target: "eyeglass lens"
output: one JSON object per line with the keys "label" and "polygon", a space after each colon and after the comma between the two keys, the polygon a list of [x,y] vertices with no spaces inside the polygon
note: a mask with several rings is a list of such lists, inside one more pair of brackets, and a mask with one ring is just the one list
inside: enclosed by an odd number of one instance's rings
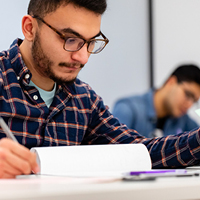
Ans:
{"label": "eyeglass lens", "polygon": [[196,101],[194,95],[189,91],[185,89],[184,90],[185,96],[187,99],[188,100],[192,101],[194,104]]}
{"label": "eyeglass lens", "polygon": [[[85,43],[85,41],[83,39],[74,37],[75,38],[71,37],[73,38],[67,38],[65,42],[65,47],[64,45],[65,50],[70,51],[76,51],[82,48]],[[99,39],[95,39],[88,42],[88,51],[92,53],[97,53],[101,51],[104,47],[105,45],[105,41]]]}

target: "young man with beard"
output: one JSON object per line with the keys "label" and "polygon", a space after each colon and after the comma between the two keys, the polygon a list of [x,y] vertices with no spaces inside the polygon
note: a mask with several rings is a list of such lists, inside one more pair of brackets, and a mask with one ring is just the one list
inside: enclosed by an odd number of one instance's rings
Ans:
{"label": "young man with beard", "polygon": [[101,16],[106,9],[106,0],[30,0],[28,15],[24,16],[22,22],[22,30],[25,37],[23,41],[19,39],[15,40],[10,49],[0,53],[0,113],[17,139],[20,144],[5,138],[4,130],[0,130],[0,175],[1,178],[12,178],[20,174],[29,174],[32,170],[36,172],[39,170],[36,161],[35,155],[27,149],[37,146],[76,145],[104,144],[141,143],[145,144],[149,150],[154,168],[187,166],[198,163],[200,156],[200,142],[199,138],[200,134],[199,130],[168,137],[149,139],[139,135],[136,131],[129,129],[110,114],[102,100],[89,86],[78,79],[77,76],[82,67],[87,63],[89,56],[93,53],[99,53],[109,41],[100,30]]}
{"label": "young man with beard", "polygon": [[125,97],[118,100],[115,105],[113,111],[113,115],[118,118],[120,122],[126,124],[129,128],[137,130],[140,134],[146,137],[166,136],[172,134],[177,134],[182,132],[189,131],[199,126],[194,120],[190,118],[187,112],[190,107],[199,100],[200,94],[200,69],[196,65],[190,64],[186,64],[180,66],[174,70],[165,83],[160,88],[156,89],[153,88],[144,94],[140,95],[134,95],[129,97]]}

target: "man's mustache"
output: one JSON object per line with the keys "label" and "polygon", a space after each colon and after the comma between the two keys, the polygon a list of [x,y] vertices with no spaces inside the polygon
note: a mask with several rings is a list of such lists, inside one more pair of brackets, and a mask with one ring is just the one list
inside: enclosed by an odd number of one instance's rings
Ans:
{"label": "man's mustache", "polygon": [[72,67],[79,68],[83,68],[84,66],[84,65],[79,63],[75,63],[71,64],[73,63],[67,63],[63,62],[58,64],[60,65],[58,66],[65,67],[70,67],[74,68]]}

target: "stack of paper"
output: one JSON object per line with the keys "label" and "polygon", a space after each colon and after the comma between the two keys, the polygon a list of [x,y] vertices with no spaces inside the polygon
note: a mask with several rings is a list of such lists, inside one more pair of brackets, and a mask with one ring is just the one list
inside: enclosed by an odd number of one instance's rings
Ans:
{"label": "stack of paper", "polygon": [[46,175],[69,176],[81,177],[96,176],[120,176],[124,173],[132,171],[151,170],[151,160],[147,149],[145,145],[141,144],[114,144],[112,145],[93,145],[67,146],[45,147],[41,147],[33,148],[30,150],[36,152],[39,165],[41,170],[39,174]]}

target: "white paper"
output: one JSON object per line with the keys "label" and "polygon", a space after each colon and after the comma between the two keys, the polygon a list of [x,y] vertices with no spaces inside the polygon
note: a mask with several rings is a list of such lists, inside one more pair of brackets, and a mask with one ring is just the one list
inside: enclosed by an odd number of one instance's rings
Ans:
{"label": "white paper", "polygon": [[150,156],[147,149],[145,145],[141,144],[115,144],[111,145],[94,145],[66,146],[46,147],[42,147],[32,148],[31,151],[37,152],[38,162],[41,170],[40,174],[48,175],[67,176],[87,177],[88,176],[117,176],[122,175],[122,173],[133,171],[147,170],[151,170],[151,161]]}

